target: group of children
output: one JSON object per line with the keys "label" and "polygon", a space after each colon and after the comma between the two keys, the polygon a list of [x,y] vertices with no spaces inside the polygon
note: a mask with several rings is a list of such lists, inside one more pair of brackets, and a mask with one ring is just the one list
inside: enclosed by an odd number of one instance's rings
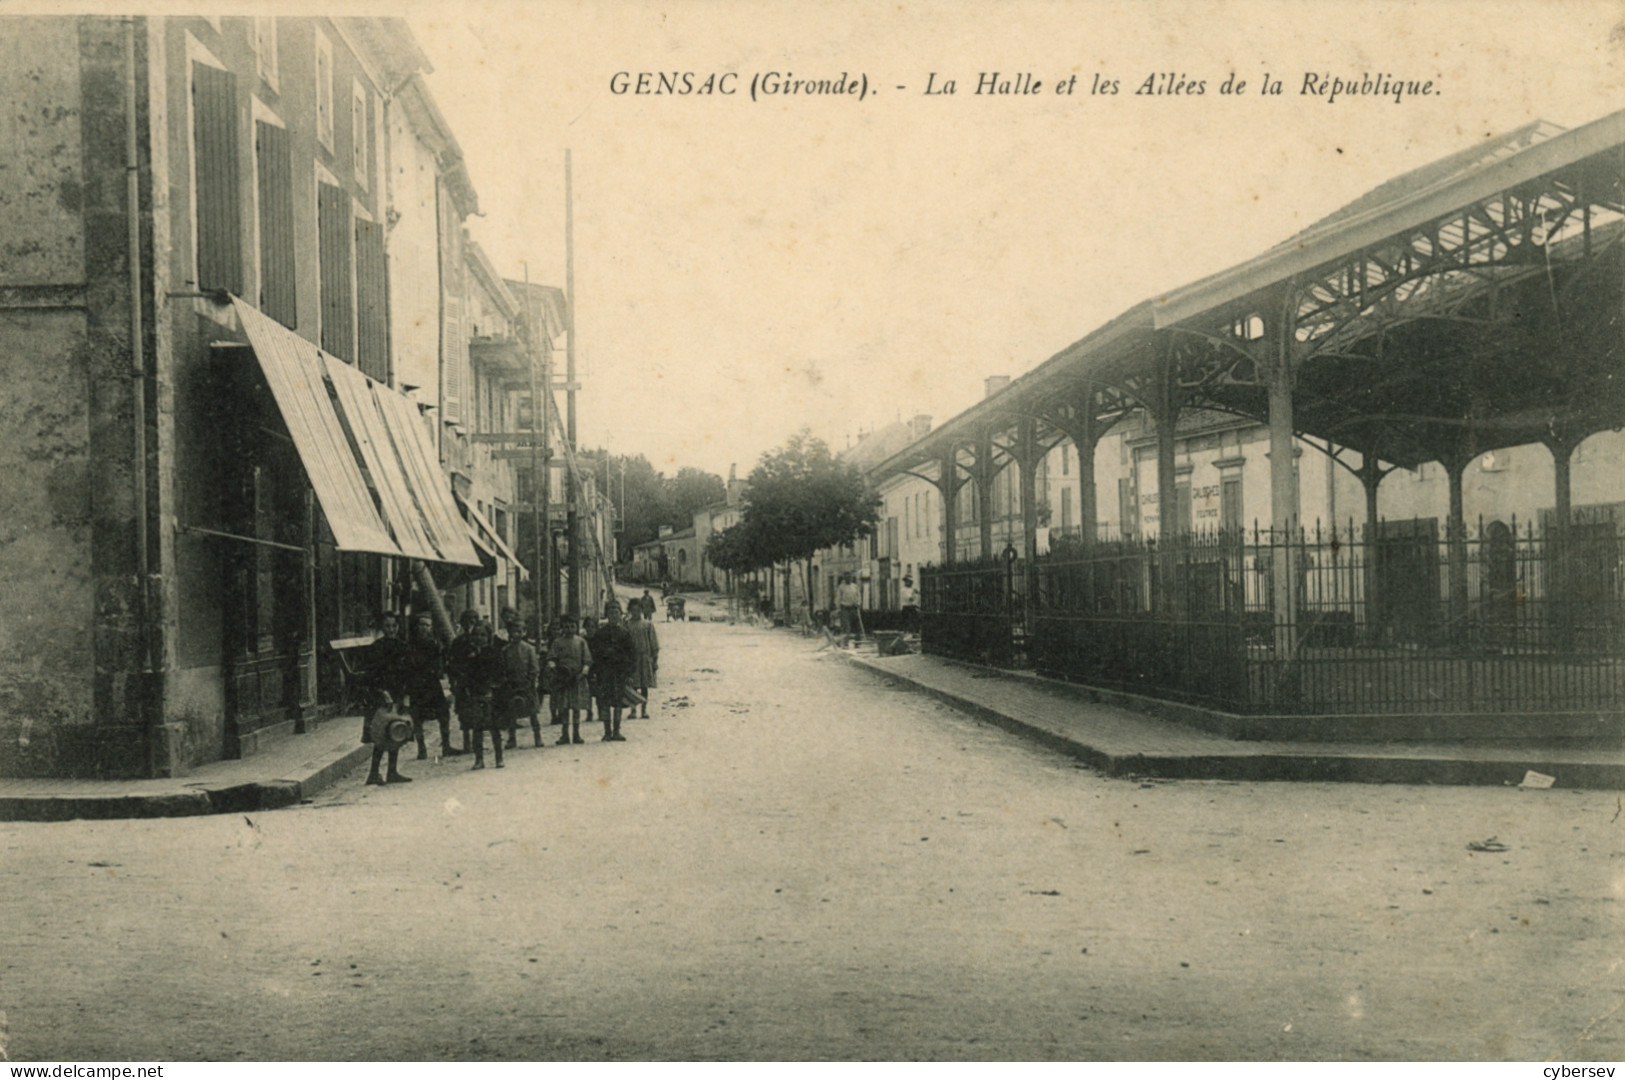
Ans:
{"label": "group of children", "polygon": [[[489,620],[470,609],[460,614],[460,634],[448,644],[443,643],[430,614],[417,614],[408,640],[398,638],[398,619],[390,612],[380,617],[381,636],[368,647],[362,669],[372,696],[362,740],[374,744],[369,784],[411,782],[397,769],[401,743],[390,739],[375,719],[396,712],[409,716],[420,760],[428,757],[425,730],[430,721],[438,724],[443,755],[474,754],[474,769],[485,769],[485,732],[490,731],[495,768],[503,768],[503,750],[516,748],[519,723],[529,720],[535,746],[542,746],[541,707],[545,696],[553,724],[561,728],[558,745],[584,742],[579,729],[584,714],[590,724],[595,707],[604,726],[603,741],[625,741],[619,728],[623,715],[648,717],[648,692],[657,682],[659,642],[644,605],[635,599],[625,623],[618,602],[606,602],[602,622],[562,617],[549,626],[545,644],[526,637],[522,619],[511,607],[500,612],[505,635],[497,636]],[[450,725],[454,708],[462,734],[461,748],[452,747]]]}

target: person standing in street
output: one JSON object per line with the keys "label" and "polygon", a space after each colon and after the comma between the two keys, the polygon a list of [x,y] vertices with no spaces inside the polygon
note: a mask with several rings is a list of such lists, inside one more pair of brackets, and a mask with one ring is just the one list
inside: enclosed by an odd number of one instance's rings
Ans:
{"label": "person standing in street", "polygon": [[[481,618],[472,629],[473,652],[465,672],[465,687],[467,714],[466,726],[473,732],[475,760],[472,769],[485,769],[484,746],[485,731],[490,731],[495,768],[504,768],[502,739],[506,724],[495,702],[497,688],[502,680],[503,670],[502,646],[495,642],[489,622]],[[464,699],[459,699],[459,716],[463,717]]]}
{"label": "person standing in street", "polygon": [[634,599],[630,613],[630,620],[627,628],[633,645],[634,655],[631,683],[643,698],[640,714],[641,718],[648,718],[647,708],[650,688],[657,686],[659,647],[658,636],[654,626],[641,602]]}
{"label": "person standing in street", "polygon": [[426,722],[433,719],[439,726],[441,754],[446,755],[457,753],[450,745],[450,706],[441,683],[445,670],[445,648],[435,631],[433,616],[426,611],[414,616],[412,635],[407,647],[405,689],[420,761],[427,758],[425,731]]}
{"label": "person standing in street", "polygon": [[562,726],[558,744],[583,743],[580,733],[581,714],[590,703],[589,678],[593,663],[593,656],[587,643],[577,632],[577,620],[567,616],[560,620],[560,635],[549,653],[549,686]]}
{"label": "person standing in street", "polygon": [[[599,627],[599,622],[596,616],[589,614],[581,617],[580,634],[584,641],[591,643]],[[590,724],[594,719],[594,699],[589,682],[583,717],[584,721]]]}
{"label": "person standing in street", "polygon": [[905,628],[908,632],[917,634],[920,628],[919,609],[919,594],[911,575],[905,575],[902,581],[901,600],[900,604]]}
{"label": "person standing in street", "polygon": [[500,614],[508,637],[500,646],[501,663],[498,684],[495,690],[495,703],[507,730],[507,749],[516,749],[516,735],[518,719],[528,717],[532,728],[535,748],[542,745],[536,690],[539,673],[536,650],[522,635],[522,621],[516,610],[506,607]]}
{"label": "person standing in street", "polygon": [[[461,749],[455,752],[463,755],[470,751],[470,732],[474,729],[472,721],[474,717],[472,681],[475,669],[474,665],[479,649],[476,631],[482,622],[479,613],[472,609],[464,609],[459,616],[460,633],[447,648],[446,666],[461,731]],[[465,702],[470,702],[469,707],[465,709]]]}
{"label": "person standing in street", "polygon": [[593,695],[596,699],[599,716],[604,726],[603,741],[625,741],[620,731],[626,688],[634,662],[633,641],[622,620],[619,604],[611,600],[604,607],[604,621],[587,641],[593,657]]}
{"label": "person standing in street", "polygon": [[860,615],[861,591],[851,574],[844,574],[836,591],[836,603],[841,624],[842,646],[850,644],[852,638],[860,633]]}
{"label": "person standing in street", "polygon": [[[370,771],[366,783],[370,785],[411,782],[397,770],[400,744],[387,741],[374,722],[379,715],[391,713],[405,699],[408,680],[408,648],[399,636],[399,620],[393,612],[384,611],[377,620],[380,635],[366,650],[363,660],[363,674],[367,688],[362,741],[373,745]],[[387,774],[380,773],[387,754]]]}

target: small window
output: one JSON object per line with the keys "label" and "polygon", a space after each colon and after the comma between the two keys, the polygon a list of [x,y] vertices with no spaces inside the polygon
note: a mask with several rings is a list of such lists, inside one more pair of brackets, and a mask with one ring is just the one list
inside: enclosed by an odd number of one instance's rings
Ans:
{"label": "small window", "polygon": [[368,188],[369,159],[368,96],[366,91],[359,82],[354,82],[352,90],[352,124],[351,131],[355,180],[364,191]]}
{"label": "small window", "polygon": [[254,17],[255,47],[257,55],[257,67],[260,78],[274,90],[279,89],[279,69],[277,23],[274,17]]}
{"label": "small window", "polygon": [[316,115],[318,139],[330,151],[334,148],[334,109],[333,54],[332,45],[318,29],[315,36]]}

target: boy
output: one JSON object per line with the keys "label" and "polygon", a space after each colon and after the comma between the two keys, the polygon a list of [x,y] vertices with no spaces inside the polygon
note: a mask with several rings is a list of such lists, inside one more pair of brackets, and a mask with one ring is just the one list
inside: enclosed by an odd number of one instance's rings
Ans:
{"label": "boy", "polygon": [[586,641],[578,635],[576,619],[566,617],[560,620],[560,636],[549,654],[549,680],[554,706],[561,719],[561,734],[557,742],[561,745],[584,742],[580,732],[581,711],[589,707],[590,700],[588,679],[593,663],[592,653]]}
{"label": "boy", "polygon": [[626,741],[620,730],[627,682],[632,673],[634,650],[632,638],[621,621],[621,610],[618,603],[612,600],[604,605],[604,620],[588,641],[595,660],[593,694],[597,700],[599,717],[604,727],[603,741]]}
{"label": "boy", "polygon": [[419,761],[427,758],[424,723],[431,718],[439,724],[441,754],[448,755],[458,752],[450,746],[450,708],[441,682],[445,669],[445,649],[435,631],[432,614],[424,612],[414,616],[412,636],[406,652],[406,681],[404,687],[409,703]]}
{"label": "boy", "polygon": [[542,743],[535,693],[538,675],[536,650],[522,636],[522,621],[516,610],[506,607],[501,614],[508,640],[500,646],[500,673],[496,693],[496,704],[507,731],[507,749],[516,749],[517,724],[521,718],[528,717],[532,728],[535,747],[540,748]]}
{"label": "boy", "polygon": [[473,628],[474,653],[465,675],[465,689],[469,714],[468,725],[473,732],[475,760],[472,769],[484,769],[484,732],[490,731],[496,769],[504,768],[502,737],[506,724],[500,711],[493,707],[493,693],[502,676],[502,656],[500,647],[494,643],[490,624],[482,619]]}

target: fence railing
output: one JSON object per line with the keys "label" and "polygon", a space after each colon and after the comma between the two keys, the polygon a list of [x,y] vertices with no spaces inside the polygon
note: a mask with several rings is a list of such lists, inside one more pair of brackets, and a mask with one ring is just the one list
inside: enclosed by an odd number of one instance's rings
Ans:
{"label": "fence railing", "polygon": [[1026,615],[1025,574],[1022,562],[993,559],[938,568],[922,567],[920,629],[922,651],[996,666],[1012,666],[1017,660],[1020,643],[1020,626]]}
{"label": "fence railing", "polygon": [[922,611],[926,651],[982,660],[1000,652],[989,637],[1030,624],[1029,653],[1040,674],[1244,713],[1484,713],[1615,709],[1625,704],[1625,544],[1613,520],[1577,521],[1563,535],[1525,523],[1489,523],[1453,536],[1429,522],[1396,522],[1365,528],[1221,531],[1157,540],[1061,544],[1036,562],[1037,594],[1022,596],[1022,575],[994,565],[922,569]]}

